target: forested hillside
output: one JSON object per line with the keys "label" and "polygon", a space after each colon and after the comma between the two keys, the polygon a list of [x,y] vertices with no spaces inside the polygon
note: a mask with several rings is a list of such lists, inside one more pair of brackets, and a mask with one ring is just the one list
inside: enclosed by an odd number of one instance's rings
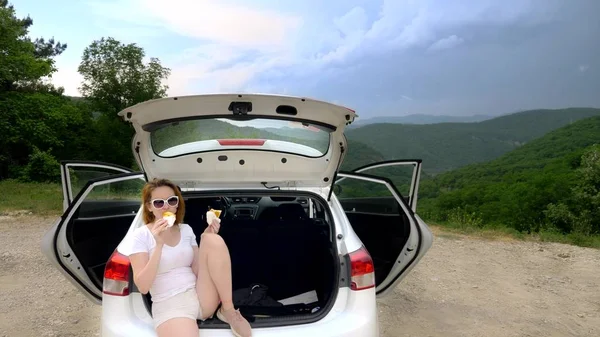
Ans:
{"label": "forested hillside", "polygon": [[448,123],[454,123],[477,122],[490,119],[494,117],[490,115],[453,116],[449,115],[436,115],[414,114],[403,116],[384,116],[362,119],[360,118],[350,125],[349,128],[355,128],[371,124],[393,123],[402,124],[425,124]]}
{"label": "forested hillside", "polygon": [[600,109],[586,108],[569,108],[571,109],[525,111],[475,123],[444,123],[424,125],[389,124],[373,124],[354,129],[350,129],[347,134],[348,139],[361,142],[378,151],[388,159],[420,158],[424,161],[423,170],[434,174],[458,168],[469,164],[489,161],[517,148],[528,142],[541,136],[548,132],[584,118],[600,115]]}
{"label": "forested hillside", "polygon": [[579,232],[587,234],[600,232],[600,130],[600,115],[581,120],[552,132],[490,162],[466,166],[460,169],[442,174],[421,183],[420,198],[421,212],[433,219],[446,220],[452,216],[458,216],[480,224],[495,224],[509,226],[520,231],[536,231],[549,227],[564,233]]}

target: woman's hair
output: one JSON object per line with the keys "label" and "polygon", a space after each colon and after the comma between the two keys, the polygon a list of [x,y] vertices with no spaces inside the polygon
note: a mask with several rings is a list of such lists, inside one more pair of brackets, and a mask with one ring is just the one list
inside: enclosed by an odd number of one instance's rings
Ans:
{"label": "woman's hair", "polygon": [[185,205],[182,194],[179,189],[174,183],[167,179],[160,179],[156,178],[151,181],[146,183],[142,191],[142,202],[144,207],[143,218],[144,222],[148,224],[155,221],[155,217],[150,208],[150,204],[152,199],[152,193],[156,188],[166,186],[171,188],[179,199],[178,207],[176,213],[176,219],[175,224],[180,224],[183,220],[185,212]]}

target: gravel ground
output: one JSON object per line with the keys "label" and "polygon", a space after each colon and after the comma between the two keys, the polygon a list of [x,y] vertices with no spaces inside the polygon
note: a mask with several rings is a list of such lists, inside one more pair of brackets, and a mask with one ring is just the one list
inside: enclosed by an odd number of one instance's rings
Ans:
{"label": "gravel ground", "polygon": [[[600,336],[600,251],[564,245],[504,240],[489,241],[437,232],[436,240],[430,252],[397,289],[379,302],[381,333],[383,337],[406,336]],[[55,270],[40,252],[41,238],[54,219],[30,216],[0,217],[0,337],[45,336],[98,336],[100,308],[92,304]]]}

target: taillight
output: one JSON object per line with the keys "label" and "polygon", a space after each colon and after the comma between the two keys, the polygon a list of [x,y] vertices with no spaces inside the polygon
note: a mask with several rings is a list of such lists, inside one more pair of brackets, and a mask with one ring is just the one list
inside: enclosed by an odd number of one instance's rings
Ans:
{"label": "taillight", "polygon": [[129,259],[115,250],[107,262],[104,273],[103,288],[103,292],[106,294],[118,296],[125,296],[129,295],[130,263]]}
{"label": "taillight", "polygon": [[350,286],[352,290],[362,290],[375,287],[375,281],[374,264],[370,255],[364,246],[359,249],[349,254],[351,267],[351,282]]}
{"label": "taillight", "polygon": [[264,145],[265,141],[266,140],[258,139],[220,139],[216,141],[218,141],[219,145],[224,146],[260,146]]}

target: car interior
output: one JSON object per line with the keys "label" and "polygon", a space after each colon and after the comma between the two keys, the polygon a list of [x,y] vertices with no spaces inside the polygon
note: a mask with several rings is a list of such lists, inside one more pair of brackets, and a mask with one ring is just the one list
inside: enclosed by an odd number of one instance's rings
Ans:
{"label": "car interior", "polygon": [[[232,265],[232,283],[234,290],[243,289],[259,284],[266,286],[268,296],[277,301],[315,290],[318,301],[310,305],[301,305],[282,307],[275,305],[258,305],[238,306],[244,314],[279,315],[307,313],[316,307],[322,307],[331,294],[335,276],[334,265],[336,256],[333,248],[330,227],[322,207],[312,199],[304,196],[258,195],[244,195],[209,198],[189,196],[186,202],[186,214],[185,221],[193,228],[199,243],[201,234],[207,226],[206,213],[209,207],[221,210],[221,225],[219,233],[229,248]],[[313,217],[309,216],[311,202],[313,206]]]}

